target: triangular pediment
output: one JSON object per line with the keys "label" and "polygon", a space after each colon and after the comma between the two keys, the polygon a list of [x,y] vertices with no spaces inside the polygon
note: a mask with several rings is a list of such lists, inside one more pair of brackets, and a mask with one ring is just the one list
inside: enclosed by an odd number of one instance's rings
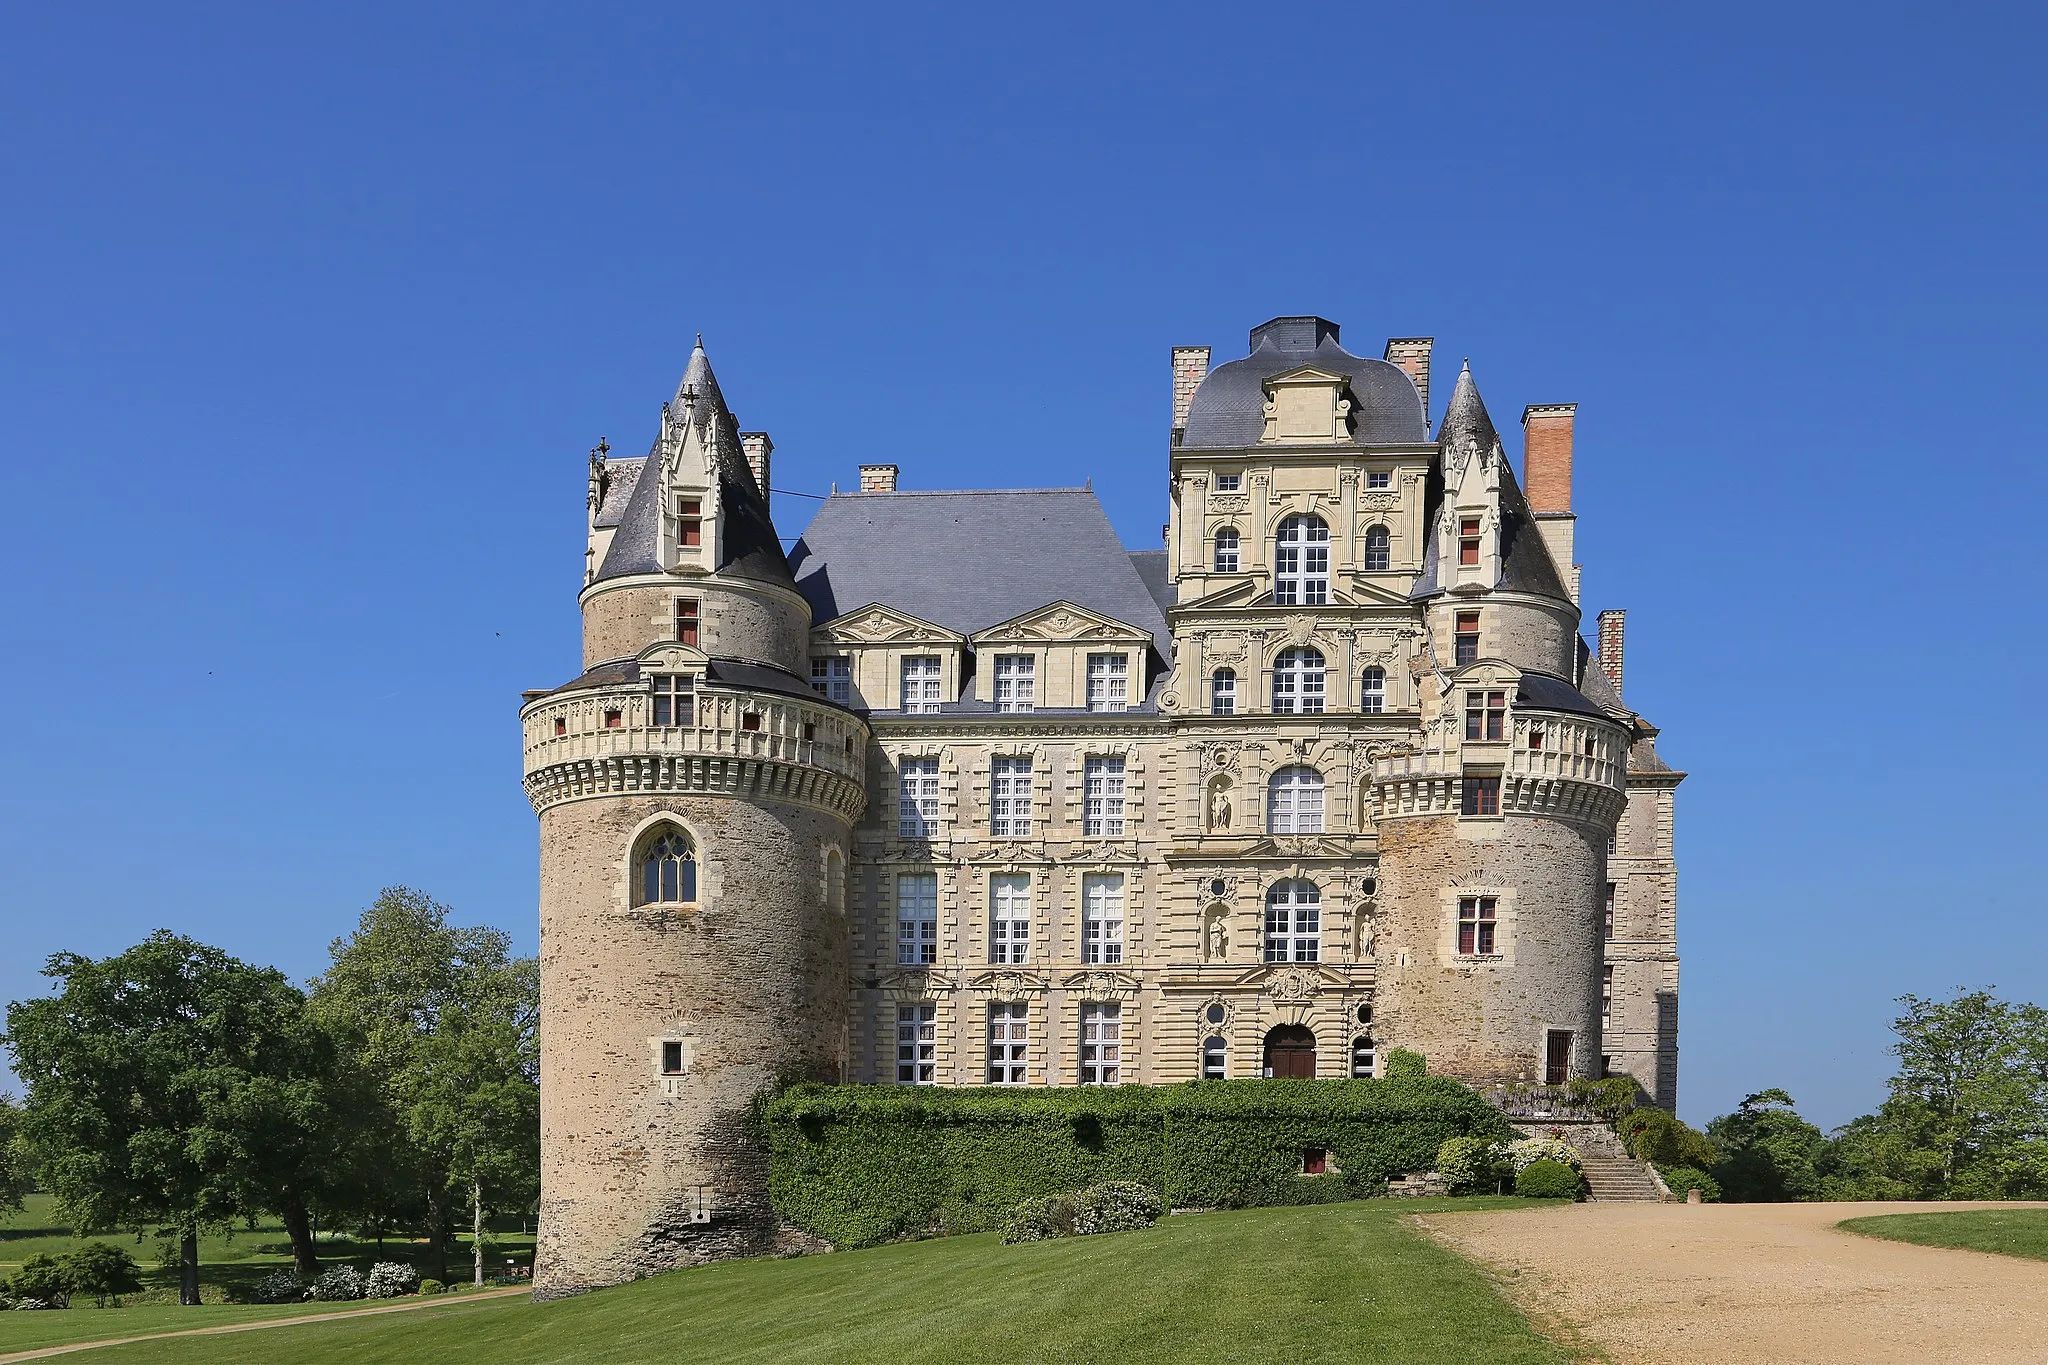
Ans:
{"label": "triangular pediment", "polygon": [[1263,382],[1269,387],[1290,384],[1349,384],[1348,376],[1313,365],[1304,365],[1269,377]]}
{"label": "triangular pediment", "polygon": [[979,632],[970,638],[977,645],[1020,642],[1112,641],[1134,643],[1149,642],[1152,637],[1149,631],[1065,601],[1060,601],[1027,612]]}
{"label": "triangular pediment", "polygon": [[1184,597],[1175,605],[1178,611],[1192,608],[1221,609],[1252,605],[1265,590],[1260,582],[1254,579],[1236,577],[1226,582],[1214,592],[1192,598]]}
{"label": "triangular pediment", "polygon": [[812,638],[821,642],[841,644],[891,643],[901,641],[947,643],[964,643],[966,637],[960,633],[879,603],[871,603],[813,628]]}

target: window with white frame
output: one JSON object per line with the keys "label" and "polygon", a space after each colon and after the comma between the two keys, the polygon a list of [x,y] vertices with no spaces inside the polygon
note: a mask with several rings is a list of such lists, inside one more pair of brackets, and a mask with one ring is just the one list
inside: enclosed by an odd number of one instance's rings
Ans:
{"label": "window with white frame", "polygon": [[1237,529],[1225,527],[1216,532],[1214,543],[1214,571],[1220,573],[1235,573],[1239,571],[1240,561],[1240,539]]}
{"label": "window with white frame", "polygon": [[1361,712],[1368,714],[1379,714],[1385,712],[1387,676],[1385,670],[1378,666],[1370,666],[1364,670],[1361,683]]}
{"label": "window with white frame", "polygon": [[1087,658],[1087,707],[1092,712],[1119,712],[1126,709],[1128,702],[1128,656],[1124,654],[1090,654]]}
{"label": "window with white frame", "polygon": [[1031,712],[1035,705],[1035,656],[1027,654],[997,655],[995,662],[995,702],[998,712]]}
{"label": "window with white frame", "polygon": [[1025,1001],[993,1002],[989,1005],[988,1034],[987,1083],[993,1085],[1021,1085],[1026,1083],[1028,1064],[1028,1007]]}
{"label": "window with white frame", "polygon": [[902,711],[914,713],[938,713],[941,702],[941,659],[937,656],[912,656],[904,656],[901,665],[902,697]]}
{"label": "window with white frame", "polygon": [[931,1084],[935,1083],[936,1037],[936,1009],[933,1003],[898,1004],[896,1013],[897,1025],[897,1081],[901,1084]]}
{"label": "window with white frame", "polygon": [[1387,571],[1391,566],[1391,550],[1390,533],[1385,526],[1375,525],[1367,530],[1364,547],[1364,568],[1368,571]]}
{"label": "window with white frame", "polygon": [[1306,880],[1296,879],[1278,882],[1269,889],[1267,897],[1264,948],[1264,961],[1269,963],[1318,962],[1320,957],[1320,893],[1315,884]]}
{"label": "window with white frame", "polygon": [[995,837],[1026,837],[1032,832],[1032,759],[1027,756],[997,756],[991,761],[991,834]]}
{"label": "window with white frame", "polygon": [[1124,922],[1124,879],[1119,873],[1085,876],[1083,886],[1083,961],[1087,964],[1115,964],[1123,961]]}
{"label": "window with white frame", "polygon": [[1021,965],[1029,958],[1030,917],[1030,878],[1028,874],[1002,874],[991,877],[991,914],[990,963],[1004,965]]}
{"label": "window with white frame", "polygon": [[1283,651],[1275,660],[1273,676],[1273,712],[1280,714],[1321,714],[1325,708],[1325,659],[1321,652],[1311,647],[1298,647]]}
{"label": "window with white frame", "polygon": [[1280,769],[1269,782],[1268,814],[1268,832],[1276,834],[1322,833],[1324,829],[1325,785],[1321,773],[1311,767],[1297,765]]}
{"label": "window with white frame", "polygon": [[1120,756],[1091,756],[1084,763],[1083,820],[1084,836],[1096,837],[1121,836],[1125,828],[1124,759]]}
{"label": "window with white frame", "polygon": [[1376,1051],[1375,1045],[1370,1035],[1358,1035],[1352,1040],[1351,1051],[1351,1076],[1355,1079],[1369,1079],[1373,1077]]}
{"label": "window with white frame", "polygon": [[937,905],[937,879],[934,873],[907,873],[897,875],[896,882],[898,963],[908,965],[929,965],[936,963],[938,942]]}
{"label": "window with white frame", "polygon": [[1215,491],[1220,492],[1236,492],[1240,490],[1242,475],[1237,473],[1220,474],[1215,475]]}
{"label": "window with white frame", "polygon": [[1227,1077],[1227,1042],[1222,1036],[1210,1036],[1203,1041],[1201,1052],[1201,1078],[1207,1080],[1221,1080]]}
{"label": "window with white frame", "polygon": [[939,796],[939,763],[937,757],[927,758],[905,758],[899,761],[899,837],[929,839],[936,832]]}
{"label": "window with white frame", "polygon": [[653,724],[657,727],[690,727],[694,722],[694,674],[656,674],[653,679]]}
{"label": "window with white frame", "polygon": [[1391,470],[1368,470],[1366,477],[1366,488],[1371,489],[1387,489],[1391,487]]}
{"label": "window with white frame", "polygon": [[814,691],[837,703],[851,704],[851,660],[845,657],[835,656],[811,659],[811,685]]}
{"label": "window with white frame", "polygon": [[1308,513],[1288,516],[1280,525],[1276,545],[1274,604],[1279,605],[1322,605],[1327,603],[1329,594],[1329,532],[1327,524],[1319,517]]}
{"label": "window with white frame", "polygon": [[1081,1043],[1079,1065],[1079,1082],[1085,1085],[1112,1085],[1120,1082],[1121,1024],[1121,1007],[1118,1002],[1085,1003],[1081,1007]]}
{"label": "window with white frame", "polygon": [[1220,668],[1211,675],[1211,713],[1217,715],[1231,715],[1236,713],[1237,685],[1237,675],[1232,668]]}

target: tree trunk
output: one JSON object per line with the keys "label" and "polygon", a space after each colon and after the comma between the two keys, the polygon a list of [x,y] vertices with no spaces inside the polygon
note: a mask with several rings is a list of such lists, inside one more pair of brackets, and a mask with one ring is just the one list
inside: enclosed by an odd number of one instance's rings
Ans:
{"label": "tree trunk", "polygon": [[472,1232],[474,1286],[481,1288],[484,1282],[484,1258],[483,1213],[480,1181],[472,1180],[473,1217]]}
{"label": "tree trunk", "polygon": [[188,1224],[180,1229],[179,1257],[180,1277],[180,1306],[199,1306],[201,1302],[199,1285],[198,1237],[196,1226]]}
{"label": "tree trunk", "polygon": [[286,1201],[281,1217],[290,1241],[294,1265],[299,1275],[309,1281],[319,1274],[316,1245],[309,1213],[302,1201],[291,1199]]}
{"label": "tree trunk", "polygon": [[427,1229],[429,1244],[429,1265],[432,1277],[446,1284],[448,1280],[448,1267],[447,1247],[449,1228],[445,1191],[435,1185],[430,1185],[427,1192]]}

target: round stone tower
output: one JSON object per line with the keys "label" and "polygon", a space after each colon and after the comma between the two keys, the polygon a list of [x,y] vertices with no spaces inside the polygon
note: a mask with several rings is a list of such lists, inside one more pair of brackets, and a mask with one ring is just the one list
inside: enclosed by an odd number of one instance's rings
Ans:
{"label": "round stone tower", "polygon": [[1620,720],[1586,698],[1576,687],[1578,611],[1513,476],[1469,371],[1460,376],[1440,430],[1441,490],[1414,595],[1424,606],[1429,646],[1419,751],[1376,759],[1372,791],[1379,848],[1377,1019],[1386,1042],[1425,1054],[1433,1070],[1475,1082],[1555,1082],[1601,1075],[1603,900],[1608,844],[1623,806],[1628,734]]}
{"label": "round stone tower", "polygon": [[699,343],[650,453],[640,462],[593,455],[583,675],[558,689],[530,694],[521,712],[526,790],[540,820],[542,1179],[535,1296],[556,1297],[704,1260],[769,1250],[775,1236],[764,1158],[743,1131],[749,1101],[781,1077],[838,1078],[844,1065],[848,987],[845,875],[851,828],[864,807],[865,722],[813,693],[805,675],[809,612],[792,581],[768,512],[766,437],[739,434]]}

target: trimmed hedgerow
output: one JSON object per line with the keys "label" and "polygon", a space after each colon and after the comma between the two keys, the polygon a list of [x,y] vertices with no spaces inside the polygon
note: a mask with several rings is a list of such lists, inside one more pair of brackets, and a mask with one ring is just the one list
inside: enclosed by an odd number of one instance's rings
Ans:
{"label": "trimmed hedgerow", "polygon": [[[1441,1143],[1452,1136],[1512,1137],[1507,1121],[1470,1089],[1443,1078],[1407,1080],[1264,1080],[1195,1082],[1177,1086],[1031,1090],[795,1085],[774,1096],[759,1113],[771,1152],[770,1194],[776,1210],[792,1224],[843,1246],[870,1245],[900,1236],[979,1231],[997,1227],[1007,1211],[1024,1200],[1122,1180],[1158,1189],[1169,1208],[1317,1203],[1377,1193],[1391,1175],[1430,1168]],[[1304,1174],[1304,1156],[1323,1153],[1324,1174]]]}

